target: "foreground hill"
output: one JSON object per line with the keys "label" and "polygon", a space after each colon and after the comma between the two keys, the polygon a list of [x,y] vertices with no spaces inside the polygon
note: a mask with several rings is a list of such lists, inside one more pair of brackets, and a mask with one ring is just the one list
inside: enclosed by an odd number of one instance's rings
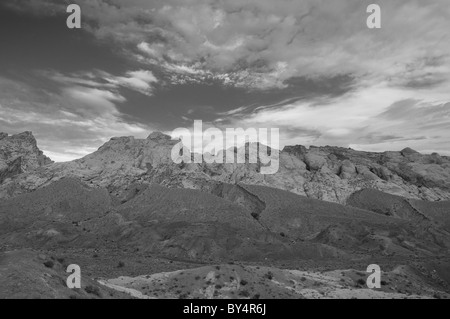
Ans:
{"label": "foreground hill", "polygon": [[408,148],[398,152],[370,153],[335,147],[312,147],[308,149],[302,146],[285,147],[280,153],[280,170],[274,175],[260,175],[260,164],[187,164],[177,165],[172,162],[170,154],[173,147],[178,142],[161,133],[153,133],[146,139],[136,139],[132,137],[113,138],[93,153],[81,159],[65,163],[58,163],[34,166],[32,170],[27,170],[20,174],[4,174],[3,184],[0,180],[0,198],[7,198],[32,191],[64,177],[76,177],[95,187],[105,187],[113,194],[120,197],[124,189],[135,183],[155,183],[170,187],[202,189],[218,182],[233,184],[242,183],[254,185],[263,185],[285,190],[312,198],[344,204],[353,193],[362,189],[372,188],[391,194],[413,199],[433,201],[450,199],[450,158],[435,154],[423,155]]}
{"label": "foreground hill", "polygon": [[426,279],[411,267],[399,266],[392,270],[381,274],[383,280],[381,289],[368,289],[366,285],[367,273],[352,269],[321,272],[291,270],[268,267],[233,265],[226,264],[162,273],[132,277],[124,276],[112,279],[103,279],[99,281],[104,286],[118,291],[125,292],[135,297],[143,299],[159,298],[164,299],[214,299],[304,299],[349,299],[353,298],[368,299],[413,299],[450,298],[448,294],[426,283]]}
{"label": "foreground hill", "polygon": [[224,260],[241,259],[289,259],[303,257],[332,258],[347,255],[330,246],[314,243],[293,243],[288,239],[263,227],[252,215],[249,210],[228,200],[196,190],[170,189],[157,185],[143,187],[131,200],[118,204],[113,201],[105,189],[92,189],[73,179],[62,179],[32,193],[18,196],[0,203],[0,240],[3,246],[12,249],[25,247],[55,249],[59,247],[74,248],[82,247],[103,249],[120,247],[146,252],[157,253],[176,258],[199,260],[220,259]]}
{"label": "foreground hill", "polygon": [[91,279],[86,276],[81,276],[81,289],[69,289],[66,284],[67,275],[66,271],[68,264],[64,259],[52,256],[48,254],[27,250],[17,250],[8,252],[0,252],[0,299],[119,299],[127,299],[131,298],[130,296],[104,286],[99,284],[96,280]]}
{"label": "foreground hill", "polygon": [[78,247],[93,248],[120,247],[165,255],[174,258],[197,260],[271,260],[365,258],[394,255],[406,257],[413,256],[417,257],[447,255],[450,247],[450,234],[438,224],[407,220],[364,209],[316,200],[292,193],[263,186],[221,184],[210,191],[215,194],[197,190],[165,188],[157,184],[136,186],[129,191],[134,195],[119,202],[105,189],[88,187],[79,180],[64,178],[34,192],[0,202],[0,242],[7,247],[19,248],[28,247],[37,248]]}
{"label": "foreground hill", "polygon": [[415,200],[384,193],[373,189],[365,189],[355,193],[349,198],[348,203],[349,205],[372,211],[383,215],[395,217],[411,221],[417,224],[423,224],[438,225],[450,233],[450,201],[427,202],[425,201]]}

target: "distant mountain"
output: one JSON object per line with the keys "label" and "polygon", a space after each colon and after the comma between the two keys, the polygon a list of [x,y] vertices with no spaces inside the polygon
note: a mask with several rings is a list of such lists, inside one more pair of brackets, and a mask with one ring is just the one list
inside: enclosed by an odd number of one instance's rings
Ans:
{"label": "distant mountain", "polygon": [[[64,177],[75,177],[94,187],[104,187],[117,197],[123,196],[123,190],[135,183],[149,184],[154,183],[173,188],[211,189],[217,183],[263,185],[285,190],[312,198],[344,204],[351,195],[357,191],[368,188],[403,197],[431,201],[450,200],[450,158],[436,154],[423,155],[408,148],[398,152],[370,153],[335,147],[317,147],[289,146],[280,152],[280,168],[277,174],[269,175],[259,174],[260,164],[174,164],[171,159],[171,150],[178,141],[171,140],[169,136],[157,132],[152,134],[146,139],[136,139],[132,137],[113,138],[95,152],[80,159],[65,163],[51,163],[35,148],[21,156],[19,161],[29,163],[25,169],[15,169],[13,164],[3,164],[3,173],[3,182],[0,186],[0,198],[7,198],[34,190]],[[30,141],[34,141],[30,133],[22,133],[28,136]],[[6,140],[21,140],[9,136]],[[8,156],[11,160],[20,157]],[[5,146],[1,150],[5,154]],[[28,143],[27,148],[34,143]]]}

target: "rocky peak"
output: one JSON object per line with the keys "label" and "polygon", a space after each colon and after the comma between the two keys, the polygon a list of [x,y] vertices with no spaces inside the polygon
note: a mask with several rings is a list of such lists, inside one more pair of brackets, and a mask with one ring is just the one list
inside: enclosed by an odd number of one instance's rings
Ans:
{"label": "rocky peak", "polygon": [[403,156],[406,156],[416,154],[420,154],[420,153],[408,147],[404,149],[400,152]]}
{"label": "rocky peak", "polygon": [[[322,147],[286,146],[280,154],[279,171],[272,175],[259,175],[260,164],[247,164],[229,163],[221,164],[195,163],[184,165],[175,164],[171,157],[172,148],[178,141],[163,133],[154,132],[145,139],[136,139],[132,137],[113,138],[93,153],[79,160],[51,165],[39,170],[30,170],[26,168],[31,158],[35,158],[34,168],[42,164],[36,159],[45,158],[39,150],[31,133],[27,132],[13,136],[7,136],[0,139],[0,160],[10,176],[19,175],[0,185],[0,198],[5,198],[36,189],[49,182],[67,176],[77,177],[92,186],[106,187],[116,195],[134,183],[157,183],[165,186],[204,189],[215,183],[241,183],[255,185],[264,185],[289,191],[312,198],[344,204],[351,194],[362,189],[373,188],[388,193],[416,199],[435,200],[450,200],[450,158],[436,154],[426,155],[407,148],[398,152],[374,153],[354,150],[347,148],[328,146]],[[258,144],[245,145],[245,149],[252,147],[258,148]]]}
{"label": "rocky peak", "polygon": [[147,138],[148,140],[161,141],[170,141],[172,139],[171,136],[165,134],[160,132],[152,132]]}
{"label": "rocky peak", "polygon": [[[76,169],[88,170],[100,180],[103,178],[104,182],[114,178],[118,175],[124,175],[127,179],[131,179],[135,176],[140,176],[144,174],[153,167],[164,164],[169,165],[172,163],[171,156],[172,147],[178,142],[171,139],[171,137],[159,132],[154,132],[146,139],[139,139],[132,137],[117,137],[113,138],[102,146],[95,152],[86,156],[81,159],[75,161],[82,166]],[[101,172],[102,176],[96,176],[97,172]]]}
{"label": "rocky peak", "polygon": [[305,146],[301,145],[297,145],[293,146],[286,146],[284,147],[283,152],[287,152],[286,153],[298,156],[302,156],[307,153],[307,149]]}
{"label": "rocky peak", "polygon": [[24,132],[10,136],[5,133],[0,133],[0,183],[7,178],[26,172],[29,172],[39,167],[53,163],[37,146],[36,140],[31,132]]}

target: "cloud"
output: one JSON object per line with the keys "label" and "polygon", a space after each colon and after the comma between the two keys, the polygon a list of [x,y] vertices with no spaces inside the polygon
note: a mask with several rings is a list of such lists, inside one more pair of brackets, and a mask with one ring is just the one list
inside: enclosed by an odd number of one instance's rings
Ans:
{"label": "cloud", "polygon": [[[449,130],[450,126],[450,103],[438,101],[432,98],[439,95],[432,92],[420,95],[403,89],[387,87],[388,83],[382,83],[376,86],[349,92],[344,95],[326,101],[326,103],[306,101],[300,101],[272,108],[260,108],[243,118],[236,109],[236,114],[228,113],[229,117],[226,123],[215,123],[220,126],[239,127],[256,127],[279,128],[283,146],[296,144],[311,145],[333,145],[371,151],[400,150],[408,146],[415,148],[419,151],[428,152],[433,149],[444,154],[449,154],[448,146],[450,142]],[[417,100],[412,97],[419,96],[424,99]]]}
{"label": "cloud", "polygon": [[[295,76],[315,77],[322,75],[355,74],[360,76],[369,74],[373,77],[387,78],[403,72],[409,83],[414,86],[414,78],[430,73],[428,77],[433,79],[441,74],[448,75],[448,70],[437,70],[416,61],[437,58],[449,50],[448,32],[450,13],[445,1],[407,1],[401,2],[381,1],[383,24],[382,29],[374,31],[366,28],[365,23],[367,3],[341,0],[330,3],[313,1],[296,1],[280,0],[275,7],[271,0],[245,1],[229,1],[218,4],[212,1],[132,1],[116,0],[109,3],[97,0],[94,5],[87,1],[78,1],[88,11],[89,18],[97,23],[99,27],[92,27],[92,32],[100,38],[110,38],[135,45],[134,53],[149,57],[148,63],[164,60],[169,69],[178,67],[193,70],[198,77],[204,76],[201,71],[210,72],[217,77],[221,76],[236,84],[259,88],[278,87],[283,81]],[[417,74],[408,71],[413,63]],[[440,84],[439,80],[432,80],[436,84]]]}
{"label": "cloud", "polygon": [[[86,71],[86,67],[72,72],[58,70],[41,77],[53,82],[38,93],[39,82],[24,91],[19,80],[9,86],[16,97],[4,89],[1,101],[16,112],[3,117],[5,122],[19,120],[13,115],[34,116],[53,116],[54,110],[60,110],[64,121],[79,121],[94,129],[89,117],[118,125],[124,132],[149,125],[151,119],[165,129],[199,118],[218,126],[251,127],[280,127],[284,144],[335,145],[371,150],[400,149],[407,145],[423,151],[448,149],[449,141],[448,104],[450,100],[450,7],[447,0],[377,1],[382,10],[382,29],[372,31],[366,27],[366,8],[371,1],[338,0],[334,1],[310,0],[299,1],[281,0],[274,6],[273,0],[223,1],[201,0],[73,0],[82,6],[84,32],[88,32],[100,44],[106,43],[125,60],[120,71],[107,64]],[[18,0],[9,4],[18,12],[30,11],[39,16],[65,14],[64,4],[51,0]],[[22,101],[29,101],[33,108]],[[131,127],[123,126],[126,121]]]}
{"label": "cloud", "polygon": [[[330,2],[311,0],[298,1],[280,0],[275,7],[272,0],[231,1],[221,2],[197,0],[184,1],[178,0],[154,1],[132,0],[73,0],[82,6],[84,28],[102,40],[111,40],[123,50],[126,55],[173,72],[183,69],[190,74],[190,79],[208,80],[206,73],[226,82],[257,88],[280,87],[284,81],[296,76],[311,77],[347,74],[369,77],[375,81],[392,78],[412,88],[441,84],[448,79],[449,71],[442,62],[438,67],[420,61],[439,59],[449,51],[450,10],[446,0],[403,1],[399,2],[379,0],[382,11],[382,29],[370,30],[365,26],[367,1],[338,0]],[[63,4],[49,0],[32,1],[20,0],[21,6],[13,5],[18,10],[32,10],[41,14],[54,14],[64,8]]]}
{"label": "cloud", "polygon": [[148,96],[153,95],[153,85],[159,82],[150,70],[142,70],[128,71],[124,75],[116,76],[105,71],[95,70],[87,72],[79,72],[67,75],[64,75],[55,71],[41,71],[37,73],[54,81],[60,85],[70,86],[75,85],[94,88],[107,89],[113,92],[118,96],[118,92],[120,88],[127,88]]}
{"label": "cloud", "polygon": [[0,77],[0,124],[1,130],[10,133],[17,133],[27,130],[33,131],[38,141],[39,147],[55,161],[66,161],[81,157],[96,150],[101,145],[114,136],[134,136],[144,138],[152,131],[151,127],[141,124],[129,122],[124,122],[121,118],[121,114],[117,109],[117,104],[125,102],[123,97],[108,90],[74,85],[76,86],[65,87],[59,95],[40,89],[36,89],[24,83],[10,80]]}
{"label": "cloud", "polygon": [[[272,0],[231,1],[221,2],[197,0],[184,1],[178,0],[154,1],[132,0],[74,0],[82,9],[85,29],[102,41],[107,40],[118,46],[125,56],[170,74],[172,83],[190,83],[202,81],[221,80],[224,84],[257,89],[284,88],[286,81],[294,77],[305,77],[312,78],[350,74],[374,83],[391,80],[393,84],[415,89],[442,85],[449,80],[448,55],[450,48],[450,10],[446,0],[411,0],[399,2],[379,0],[382,11],[382,29],[372,31],[366,27],[366,8],[370,1],[337,0],[332,2],[309,0],[298,1],[280,0],[275,7]],[[30,10],[43,14],[53,14],[64,9],[64,4],[49,0],[30,1],[20,0],[21,6],[13,5],[18,10]],[[144,84],[129,78],[122,80],[134,87],[138,86],[146,91]]]}
{"label": "cloud", "polygon": [[139,70],[137,71],[131,71],[127,72],[126,76],[110,77],[106,77],[107,81],[117,86],[122,86],[139,92],[146,95],[152,95],[152,83],[157,83],[158,81],[151,71],[145,70]]}

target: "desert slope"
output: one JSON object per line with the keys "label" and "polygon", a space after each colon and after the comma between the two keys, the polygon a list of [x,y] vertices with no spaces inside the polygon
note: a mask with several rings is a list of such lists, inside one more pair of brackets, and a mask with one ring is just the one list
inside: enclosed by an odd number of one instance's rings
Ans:
{"label": "desert slope", "polygon": [[383,282],[382,288],[376,290],[368,289],[365,285],[366,273],[352,269],[321,272],[293,270],[268,267],[233,265],[225,264],[184,270],[132,277],[124,276],[112,279],[104,279],[98,280],[102,285],[120,291],[126,291],[137,298],[194,299],[325,299],[428,299],[437,297],[444,298],[450,297],[447,293],[437,290],[429,285],[423,285],[423,279],[411,267],[401,266],[382,274]]}

